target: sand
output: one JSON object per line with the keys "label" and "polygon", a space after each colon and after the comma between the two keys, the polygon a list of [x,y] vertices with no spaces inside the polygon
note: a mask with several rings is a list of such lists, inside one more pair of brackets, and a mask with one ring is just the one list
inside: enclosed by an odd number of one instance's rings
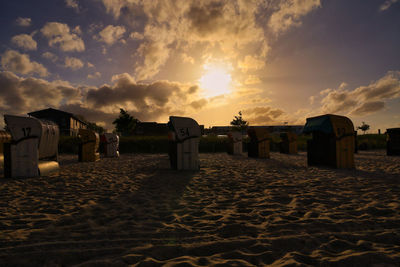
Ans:
{"label": "sand", "polygon": [[356,157],[356,170],[339,170],[321,167],[306,167],[306,152],[291,156],[271,152],[271,159],[255,159],[224,154],[200,154],[201,171],[174,171],[169,168],[168,156],[163,154],[124,154],[118,159],[104,159],[95,163],[78,163],[75,155],[60,155],[61,168],[58,175],[24,179],[0,179],[0,266],[176,266],[298,266],[400,266],[400,157],[386,157],[384,151],[361,152]]}

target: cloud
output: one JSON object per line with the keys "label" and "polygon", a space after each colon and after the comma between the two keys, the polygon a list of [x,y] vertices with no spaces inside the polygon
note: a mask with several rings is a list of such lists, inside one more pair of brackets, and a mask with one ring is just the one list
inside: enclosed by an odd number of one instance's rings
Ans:
{"label": "cloud", "polygon": [[247,73],[248,71],[261,69],[262,68],[265,66],[265,62],[254,57],[249,55],[245,56],[244,60],[239,60],[238,65],[238,67],[243,71],[241,72]]}
{"label": "cloud", "polygon": [[148,84],[136,83],[130,75],[125,73],[112,77],[113,85],[104,85],[98,87],[73,86],[67,82],[58,80],[50,82],[42,79],[20,77],[11,72],[3,71],[0,75],[0,110],[1,114],[25,114],[32,111],[51,107],[82,115],[90,121],[100,123],[109,129],[113,129],[112,121],[119,116],[119,108],[124,108],[132,115],[143,121],[167,120],[170,114],[183,115],[201,109],[206,105],[207,101],[199,97],[195,85],[177,83],[166,81],[158,81]]}
{"label": "cloud", "polygon": [[78,34],[76,35],[81,35],[82,33],[81,28],[79,25],[77,26],[73,29],[72,28],[72,32]]}
{"label": "cloud", "polygon": [[100,78],[101,77],[101,73],[99,72],[95,72],[94,74],[90,74],[86,77],[89,79],[93,79]]}
{"label": "cloud", "polygon": [[[265,5],[264,0],[242,1],[166,1],[162,0],[148,1],[114,0],[102,0],[106,10],[117,18],[122,18],[129,21],[139,29],[137,36],[144,36],[136,55],[144,60],[135,65],[136,78],[140,80],[149,78],[157,74],[159,70],[174,53],[190,55],[193,51],[197,50],[199,45],[203,47],[206,56],[215,50],[216,55],[225,55],[226,60],[235,59],[242,53],[252,55],[257,54],[259,58],[265,57],[269,49],[264,33],[263,25],[257,23],[257,16],[261,15],[260,11]],[[143,25],[131,14],[140,14],[142,20],[147,22]]]}
{"label": "cloud", "polygon": [[84,65],[84,64],[80,59],[72,57],[66,57],[64,67],[69,68],[73,70],[77,70],[83,67]]}
{"label": "cloud", "polygon": [[190,104],[193,108],[197,110],[197,109],[201,109],[202,108],[208,103],[206,99],[199,99],[201,100],[197,100],[190,103]]}
{"label": "cloud", "polygon": [[267,107],[256,107],[252,108],[243,110],[243,117],[247,120],[248,120],[250,125],[264,125],[281,124],[285,121],[288,121],[285,112],[282,110],[277,108]]}
{"label": "cloud", "polygon": [[33,40],[32,36],[31,36],[27,34],[21,34],[13,36],[11,40],[13,44],[14,44],[20,48],[21,48],[25,50],[36,50],[37,48],[37,42],[34,40]]}
{"label": "cloud", "polygon": [[[203,1],[191,0],[154,0],[150,1],[128,0],[102,0],[105,9],[119,21],[123,21],[130,25],[134,32],[129,36],[139,42],[139,48],[134,55],[139,59],[134,66],[135,78],[139,80],[153,78],[165,64],[169,58],[175,57],[185,62],[197,62],[201,64],[199,57],[204,61],[210,58],[218,58],[235,66],[238,61],[243,72],[257,70],[262,68],[270,49],[269,42],[270,37],[275,38],[277,33],[283,32],[292,27],[300,25],[304,16],[321,6],[320,0],[294,0],[276,1],[254,0],[245,1],[241,0],[207,0]],[[200,47],[203,52],[201,56],[194,57]],[[183,56],[189,54],[191,58]]]}
{"label": "cloud", "polygon": [[1,63],[4,69],[10,71],[22,74],[27,74],[36,73],[43,77],[48,75],[47,69],[41,64],[30,60],[29,55],[20,53],[14,50],[7,50],[1,57]]}
{"label": "cloud", "polygon": [[[206,104],[197,94],[196,86],[192,85],[166,81],[157,81],[149,84],[137,83],[129,74],[125,73],[113,77],[114,85],[104,85],[99,88],[92,88],[87,93],[87,104],[102,110],[119,110],[119,107],[124,107],[141,120],[154,120],[165,117],[173,112],[183,114],[191,109],[200,109]],[[186,93],[190,90],[191,94]]]}
{"label": "cloud", "polygon": [[111,45],[117,41],[121,39],[126,31],[125,27],[121,26],[117,26],[109,25],[102,30],[96,38],[96,39],[109,45]]}
{"label": "cloud", "polygon": [[315,101],[315,96],[311,96],[310,95],[309,100],[310,105],[313,105]]}
{"label": "cloud", "polygon": [[144,39],[144,35],[138,32],[133,32],[128,36],[132,39],[135,39],[140,40]]}
{"label": "cloud", "polygon": [[255,75],[249,75],[244,82],[245,85],[252,85],[261,83],[261,81],[259,77]]}
{"label": "cloud", "polygon": [[380,11],[384,11],[388,9],[394,4],[398,2],[398,0],[386,0],[379,8]]}
{"label": "cloud", "polygon": [[181,56],[183,60],[183,62],[187,62],[193,64],[195,63],[195,59],[194,58],[190,56],[185,53],[182,53]]}
{"label": "cloud", "polygon": [[317,8],[321,7],[320,0],[290,0],[286,1],[280,1],[277,11],[272,14],[269,20],[269,25],[273,31],[273,32],[278,33],[282,32],[293,26],[297,26],[301,25],[301,18],[313,10]]}
{"label": "cloud", "polygon": [[55,22],[49,22],[41,29],[41,33],[49,40],[49,46],[52,47],[57,46],[63,51],[75,51],[80,52],[85,50],[85,46],[83,41],[76,33],[72,33],[68,25],[66,24]]}
{"label": "cloud", "polygon": [[79,9],[78,0],[65,0],[65,3],[67,7],[72,8],[77,12],[79,12]]}
{"label": "cloud", "polygon": [[324,90],[324,97],[321,101],[322,105],[322,111],[326,113],[333,113],[348,114],[356,116],[361,116],[377,112],[385,107],[385,100],[400,98],[400,71],[389,71],[384,77],[366,86],[361,86],[353,90],[345,90],[342,85],[337,89]]}
{"label": "cloud", "polygon": [[0,112],[3,114],[17,114],[21,115],[39,109],[51,107],[56,107],[60,105],[60,103],[77,103],[81,97],[80,90],[71,86],[67,82],[59,81],[48,82],[48,81],[31,77],[27,78],[20,77],[11,72],[4,71],[0,73],[0,86],[3,90],[0,90]]}
{"label": "cloud", "polygon": [[351,112],[352,115],[359,116],[367,115],[381,110],[384,109],[385,105],[386,104],[382,101],[370,101],[372,102],[367,102],[363,103]]}
{"label": "cloud", "polygon": [[58,59],[57,55],[53,54],[55,53],[48,52],[44,52],[42,55],[42,57],[43,57],[47,59],[53,61],[51,62],[56,62]]}
{"label": "cloud", "polygon": [[252,98],[245,98],[242,102],[241,100],[240,104],[247,105],[251,105],[253,106],[258,104],[260,105],[268,103],[272,102],[271,101],[271,99],[267,98],[268,97],[263,98],[259,96]]}
{"label": "cloud", "polygon": [[28,27],[30,26],[32,21],[31,18],[26,18],[18,17],[16,20],[16,24],[23,27]]}

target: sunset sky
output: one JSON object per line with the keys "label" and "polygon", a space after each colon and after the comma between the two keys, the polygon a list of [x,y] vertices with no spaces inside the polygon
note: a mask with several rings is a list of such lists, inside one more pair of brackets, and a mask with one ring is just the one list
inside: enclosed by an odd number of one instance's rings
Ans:
{"label": "sunset sky", "polygon": [[240,110],[251,125],[304,124],[307,117],[330,113],[348,116],[357,127],[364,121],[371,125],[371,132],[392,127],[400,127],[400,1],[396,0],[197,0],[12,0],[0,1],[0,114],[24,115],[28,112],[51,107],[82,115],[88,120],[113,130],[112,122],[122,107],[141,121],[167,122],[169,115],[192,117],[207,127],[227,125]]}

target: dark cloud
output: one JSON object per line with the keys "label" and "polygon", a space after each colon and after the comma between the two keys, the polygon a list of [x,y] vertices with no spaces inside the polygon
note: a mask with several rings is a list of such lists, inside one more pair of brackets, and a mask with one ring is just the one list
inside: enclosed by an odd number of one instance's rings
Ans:
{"label": "dark cloud", "polygon": [[68,104],[62,105],[58,108],[62,110],[75,114],[83,116],[85,119],[91,122],[94,122],[109,126],[112,125],[112,121],[116,118],[118,117],[119,111],[119,110],[114,111],[116,112],[110,113],[106,112],[96,109],[83,106],[81,103],[77,103],[73,104]]}
{"label": "dark cloud", "polygon": [[59,81],[49,82],[45,80],[31,77],[27,78],[19,77],[11,72],[6,71],[4,72],[0,72],[0,111],[4,114],[9,114],[22,115],[35,110],[51,107],[57,107],[62,103],[71,103],[79,101],[81,97],[81,94],[79,89],[69,86],[68,83]]}
{"label": "dark cloud", "polygon": [[130,103],[137,107],[147,107],[149,103],[156,105],[154,106],[163,107],[168,102],[171,97],[182,90],[179,84],[166,81],[159,81],[149,84],[138,84],[128,74],[118,75],[116,83],[113,86],[105,85],[97,89],[92,89],[87,92],[87,100],[92,104],[101,107],[118,104]]}
{"label": "dark cloud", "polygon": [[361,105],[351,112],[351,115],[361,116],[376,112],[381,110],[384,109],[385,105],[385,103],[381,101],[375,101],[371,102],[366,102]]}
{"label": "dark cloud", "polygon": [[196,84],[195,86],[191,86],[188,90],[187,93],[189,94],[193,94],[197,92],[199,88]]}
{"label": "dark cloud", "polygon": [[327,95],[322,100],[322,112],[327,113],[335,113],[356,115],[361,116],[376,112],[383,109],[387,100],[400,97],[400,71],[390,71],[383,77],[377,81],[366,86],[362,86],[352,90],[346,90],[341,86],[340,88],[332,90],[324,90],[323,93]]}
{"label": "dark cloud", "polygon": [[120,107],[126,109],[130,114],[143,121],[156,121],[160,119],[167,120],[168,116],[172,114],[184,115],[186,112],[201,109],[208,102],[204,99],[200,99],[194,91],[190,96],[185,94],[196,86],[188,84],[183,84],[166,81],[157,81],[150,84],[137,84],[129,74],[117,75],[113,77],[114,85],[104,85],[99,88],[75,87],[64,81],[48,81],[31,77],[27,78],[19,77],[13,73],[5,71],[0,73],[0,111],[4,114],[24,115],[29,112],[51,107],[63,110],[83,116],[90,121],[99,123],[109,129],[113,128],[112,121],[118,117]]}
{"label": "dark cloud", "polygon": [[[259,13],[265,6],[264,0],[244,1],[213,0],[209,1],[183,1],[161,0],[148,1],[110,0],[102,0],[107,12],[112,13],[116,18],[120,18],[130,24],[134,30],[141,35],[141,43],[136,51],[136,56],[142,59],[135,65],[135,74],[138,79],[146,79],[155,75],[160,69],[175,52],[185,54],[196,51],[198,45],[202,45],[206,54],[211,54],[214,49],[217,54],[224,53],[228,59],[234,60],[244,55],[256,53],[257,57],[265,58],[269,49],[262,25],[256,23]],[[139,16],[142,23],[138,23],[136,16]],[[211,55],[204,55],[205,59]]]}
{"label": "dark cloud", "polygon": [[202,108],[208,103],[206,99],[199,99],[201,100],[194,101],[189,104],[193,107],[193,108],[197,110],[197,109],[201,109]]}
{"label": "dark cloud", "polygon": [[187,14],[187,16],[190,22],[192,29],[198,33],[203,36],[211,32],[215,31],[216,28],[218,28],[219,24],[223,23],[223,16],[224,2],[213,2],[206,4],[201,5],[202,2],[197,2],[191,6]]}
{"label": "dark cloud", "polygon": [[18,113],[21,108],[24,108],[25,104],[24,100],[18,89],[19,79],[15,74],[5,71],[7,72],[0,72],[0,98],[2,103],[1,108],[3,112],[14,107]]}
{"label": "dark cloud", "polygon": [[41,64],[34,61],[31,61],[29,55],[20,53],[14,50],[7,50],[1,57],[1,64],[4,69],[9,71],[18,73],[23,74],[29,74],[36,73],[43,77],[48,75],[47,69]]}
{"label": "dark cloud", "polygon": [[285,113],[283,110],[277,108],[265,107],[254,107],[254,108],[243,110],[243,115],[245,119],[249,121],[250,125],[263,125],[280,124],[284,121],[287,121],[286,117],[284,117]]}

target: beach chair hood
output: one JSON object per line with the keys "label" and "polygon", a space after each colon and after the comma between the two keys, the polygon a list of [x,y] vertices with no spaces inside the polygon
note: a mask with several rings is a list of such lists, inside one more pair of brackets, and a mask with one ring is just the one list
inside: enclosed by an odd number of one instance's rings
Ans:
{"label": "beach chair hood", "polygon": [[14,142],[18,142],[25,139],[32,138],[38,138],[39,148],[38,146],[40,158],[44,158],[56,156],[58,153],[59,127],[53,122],[46,120],[29,117],[18,116],[10,115],[4,115],[4,119],[11,134],[12,138]]}
{"label": "beach chair hood", "polygon": [[181,142],[187,139],[199,137],[201,136],[201,132],[199,124],[193,119],[192,118],[184,117],[170,116],[168,125],[171,131],[175,132],[175,137],[178,142]]}
{"label": "beach chair hood", "polygon": [[324,115],[315,117],[307,118],[306,125],[304,126],[303,133],[321,132],[327,134],[335,134],[336,138],[340,138],[344,136],[354,135],[354,127],[352,121],[348,118],[343,116],[328,114]]}

